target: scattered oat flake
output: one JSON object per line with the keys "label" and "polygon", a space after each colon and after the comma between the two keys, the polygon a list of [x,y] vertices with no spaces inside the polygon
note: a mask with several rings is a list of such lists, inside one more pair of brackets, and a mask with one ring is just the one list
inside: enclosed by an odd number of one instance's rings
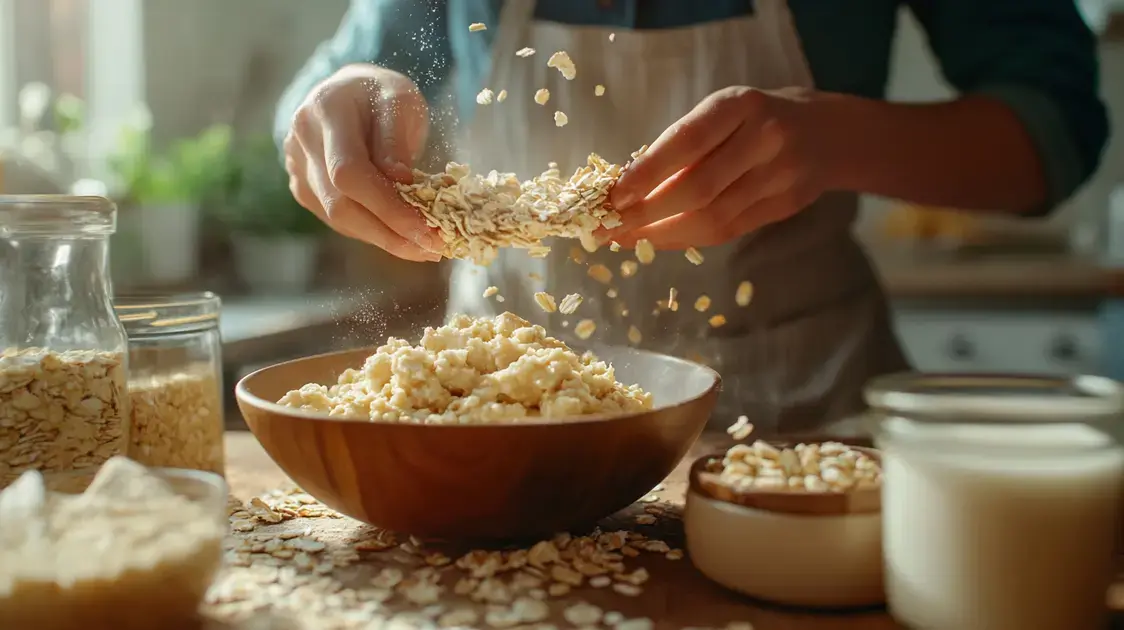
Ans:
{"label": "scattered oat flake", "polygon": [[555,312],[557,308],[556,302],[554,297],[548,293],[544,292],[538,292],[534,294],[534,300],[543,311],[550,313]]}
{"label": "scattered oat flake", "polygon": [[502,89],[496,96],[496,101],[501,103],[505,101],[508,95],[507,89]]}
{"label": "scattered oat flake", "polygon": [[603,615],[603,611],[598,607],[584,602],[580,602],[567,608],[563,612],[563,616],[565,620],[577,627],[597,626],[601,622]]}
{"label": "scattered oat flake", "polygon": [[695,302],[694,305],[695,310],[699,312],[704,312],[708,310],[711,304],[711,299],[707,295],[703,294],[698,297]]}
{"label": "scattered oat flake", "polygon": [[607,284],[611,282],[613,278],[613,273],[604,264],[594,264],[589,267],[587,271],[588,276],[598,282],[603,284]]}
{"label": "scattered oat flake", "polygon": [[628,278],[634,276],[639,268],[637,261],[627,260],[622,262],[620,266],[621,276],[624,278]]}
{"label": "scattered oat flake", "polygon": [[603,96],[605,93],[605,86],[599,84],[595,86],[594,92],[595,96]]}
{"label": "scattered oat flake", "polygon": [[556,127],[565,127],[568,123],[568,118],[566,114],[560,111],[556,111],[553,116]]}
{"label": "scattered oat flake", "polygon": [[635,246],[635,255],[638,261],[642,264],[649,264],[653,262],[655,257],[655,250],[649,239],[640,239]]}
{"label": "scattered oat flake", "polygon": [[642,340],[642,335],[640,330],[634,325],[629,327],[627,335],[630,343],[634,345],[639,345]]}
{"label": "scattered oat flake", "polygon": [[700,265],[704,262],[704,258],[702,254],[697,249],[693,247],[689,247],[685,252],[685,256],[689,262],[695,265]]}
{"label": "scattered oat flake", "polygon": [[606,296],[612,299],[618,298],[618,291],[615,287],[611,287],[606,290]]}
{"label": "scattered oat flake", "polygon": [[499,291],[498,287],[494,286],[489,286],[484,290],[483,295],[484,298],[488,298],[497,295]]}
{"label": "scattered oat flake", "polygon": [[558,311],[565,315],[573,314],[581,304],[583,300],[583,298],[580,294],[575,293],[566,295],[558,306]]}
{"label": "scattered oat flake", "polygon": [[615,32],[608,34],[608,39],[610,43],[614,42],[616,37],[616,33]]}
{"label": "scattered oat flake", "polygon": [[596,330],[596,323],[590,319],[583,319],[575,326],[574,331],[575,335],[580,339],[585,340],[589,339]]}
{"label": "scattered oat flake", "polygon": [[576,67],[572,60],[569,56],[567,52],[563,51],[556,52],[548,59],[547,66],[558,70],[566,80],[573,80],[576,76]]}
{"label": "scattered oat flake", "polygon": [[477,104],[482,105],[491,105],[494,99],[494,94],[492,90],[488,88],[484,88],[477,94],[476,99]]}
{"label": "scattered oat flake", "polygon": [[547,88],[543,88],[536,91],[533,98],[536,103],[540,105],[545,105],[549,101],[550,97],[550,92]]}
{"label": "scattered oat flake", "polygon": [[619,252],[621,248],[621,246],[618,242],[614,241],[610,241],[610,251],[615,252]]}
{"label": "scattered oat flake", "polygon": [[683,551],[679,549],[671,549],[664,555],[667,560],[675,561],[683,559],[684,555]]}
{"label": "scattered oat flake", "polygon": [[676,288],[672,287],[669,290],[669,296],[667,301],[667,305],[668,309],[674,312],[678,311],[678,303],[677,298],[678,292]]}
{"label": "scattered oat flake", "polygon": [[716,328],[720,327],[726,324],[727,322],[726,318],[722,314],[718,314],[709,318],[708,322],[711,327]]}
{"label": "scattered oat flake", "polygon": [[505,302],[505,297],[501,295],[497,295],[495,299],[496,299],[497,302],[501,303]]}
{"label": "scattered oat flake", "polygon": [[525,58],[529,57],[535,54],[536,50],[533,48],[525,47],[520,49],[515,53],[517,57]]}
{"label": "scattered oat flake", "polygon": [[748,306],[752,299],[753,295],[753,286],[751,282],[747,281],[743,281],[738,286],[735,293],[735,301],[738,306],[743,307]]}
{"label": "scattered oat flake", "polygon": [[467,29],[471,32],[478,32],[487,30],[487,26],[483,23],[471,23]]}
{"label": "scattered oat flake", "polygon": [[[613,590],[619,594],[631,597],[639,596],[642,592],[641,587],[633,584],[623,582],[620,582],[613,584]],[[620,624],[616,625],[619,629]]]}
{"label": "scattered oat flake", "polygon": [[736,420],[734,424],[727,428],[726,432],[736,440],[740,441],[744,440],[750,436],[754,429],[754,425],[750,423],[747,416],[741,415]]}

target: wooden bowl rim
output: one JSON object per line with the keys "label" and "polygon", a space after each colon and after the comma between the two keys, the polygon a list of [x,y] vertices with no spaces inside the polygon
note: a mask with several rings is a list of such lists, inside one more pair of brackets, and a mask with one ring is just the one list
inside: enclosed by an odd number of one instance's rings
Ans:
{"label": "wooden bowl rim", "polygon": [[262,398],[249,391],[247,382],[268,371],[288,365],[346,354],[374,353],[381,345],[311,355],[276,363],[256,370],[242,377],[236,385],[235,392],[237,401],[266,412],[300,419],[350,424],[354,423],[381,426],[438,428],[442,430],[479,430],[489,428],[539,428],[547,426],[567,426],[598,423],[642,417],[655,413],[684,407],[695,403],[720,390],[722,381],[719,373],[708,366],[681,358],[626,346],[613,345],[601,347],[624,349],[634,353],[651,356],[702,369],[711,376],[711,384],[698,395],[673,404],[635,412],[615,414],[605,413],[578,416],[526,419],[511,422],[478,424],[418,424],[354,418],[341,418],[285,406]]}
{"label": "wooden bowl rim", "polygon": [[[825,492],[819,493],[753,489],[747,490],[736,490],[725,485],[735,500],[716,496],[703,484],[702,477],[706,473],[705,464],[714,459],[723,459],[727,451],[720,451],[704,455],[696,459],[691,465],[689,470],[688,489],[712,500],[740,507],[779,513],[790,513],[779,510],[770,509],[767,505],[775,501],[788,501],[809,503],[829,501],[833,499],[867,496],[880,499],[881,486],[846,492]],[[848,445],[850,448],[863,452],[877,459],[881,466],[882,456],[880,449]],[[870,509],[857,512],[844,512],[826,511],[818,515],[825,516],[848,514],[877,513]],[[792,446],[793,442],[765,441],[773,447],[782,448]],[[817,516],[813,511],[792,513],[807,516]],[[881,500],[876,500],[878,508],[877,512],[881,511]]]}

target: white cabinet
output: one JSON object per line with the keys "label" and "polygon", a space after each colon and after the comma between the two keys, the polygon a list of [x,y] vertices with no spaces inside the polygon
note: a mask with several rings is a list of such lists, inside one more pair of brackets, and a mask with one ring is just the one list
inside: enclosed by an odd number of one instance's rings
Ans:
{"label": "white cabinet", "polygon": [[896,308],[894,314],[895,326],[904,349],[913,366],[921,371],[977,371],[1062,374],[1101,373],[1103,345],[1096,312],[971,310],[953,310]]}

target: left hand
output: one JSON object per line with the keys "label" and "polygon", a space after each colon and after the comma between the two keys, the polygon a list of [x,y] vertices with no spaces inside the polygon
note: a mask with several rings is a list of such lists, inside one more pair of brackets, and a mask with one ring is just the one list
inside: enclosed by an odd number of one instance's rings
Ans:
{"label": "left hand", "polygon": [[713,93],[667,130],[623,174],[611,193],[611,202],[621,213],[622,225],[601,236],[603,241],[615,240],[628,248],[644,237],[659,249],[681,249],[721,244],[791,216],[815,201],[822,192],[820,154],[816,146],[818,126],[812,124],[810,91],[798,88],[764,91],[736,85]]}

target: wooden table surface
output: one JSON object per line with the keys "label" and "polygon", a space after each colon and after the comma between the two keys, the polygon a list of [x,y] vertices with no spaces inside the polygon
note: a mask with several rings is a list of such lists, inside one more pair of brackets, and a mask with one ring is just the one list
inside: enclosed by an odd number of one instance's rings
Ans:
{"label": "wooden table surface", "polygon": [[[628,618],[646,617],[654,621],[656,628],[721,628],[733,622],[751,622],[753,630],[826,629],[855,629],[872,630],[900,628],[883,610],[821,612],[787,609],[750,600],[727,591],[704,578],[690,563],[689,558],[677,561],[668,560],[654,553],[629,560],[630,569],[643,565],[652,575],[639,597],[623,597],[608,589],[578,588],[563,598],[550,598],[553,617],[547,623],[562,628],[571,627],[560,614],[570,604],[583,601],[624,614]],[[270,459],[249,432],[229,432],[226,439],[227,455],[227,478],[234,496],[244,501],[276,489],[292,486],[292,482]],[[632,529],[665,541],[673,547],[683,548],[682,529],[677,518],[663,518],[654,526],[636,526],[632,519],[644,509],[636,505],[601,523],[604,530]],[[281,525],[326,541],[362,538],[357,532],[370,528],[350,519],[296,518]],[[659,494],[664,505],[681,506],[686,487],[686,467],[695,457],[721,449],[728,444],[724,436],[704,435],[681,466],[668,478]],[[402,566],[394,551],[364,554],[359,563],[367,575],[374,575],[384,566]],[[447,591],[440,603],[463,605],[469,602]],[[1109,595],[1115,609],[1124,609],[1124,597],[1114,592]],[[302,625],[259,625],[253,628],[298,628]],[[391,624],[395,630],[406,630],[413,625]],[[398,603],[398,610],[411,610],[410,605]],[[1118,583],[1116,590],[1124,590],[1124,584]],[[489,627],[480,621],[475,627]],[[224,628],[244,626],[219,625]]]}

